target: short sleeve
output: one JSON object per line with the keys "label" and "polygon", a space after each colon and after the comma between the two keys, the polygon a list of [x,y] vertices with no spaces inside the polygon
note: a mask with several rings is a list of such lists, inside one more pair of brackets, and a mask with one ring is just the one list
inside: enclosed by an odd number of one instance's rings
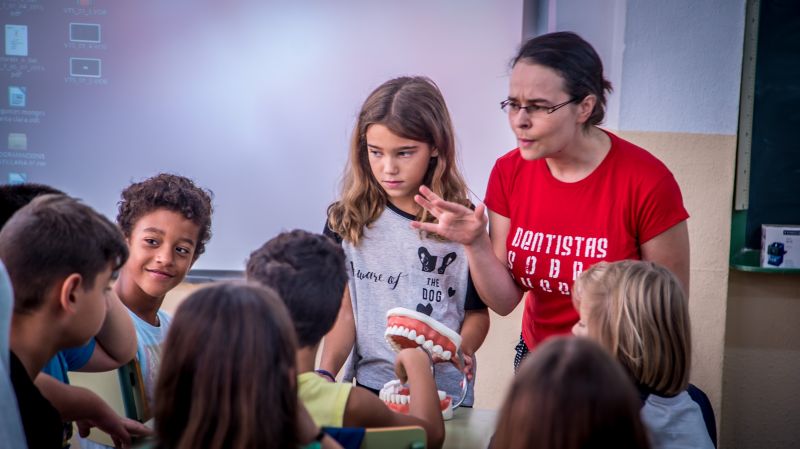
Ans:
{"label": "short sleeve", "polygon": [[468,280],[467,289],[464,307],[465,311],[474,310],[479,310],[486,309],[487,307],[480,296],[475,287],[471,276],[471,272],[468,271]]}
{"label": "short sleeve", "polygon": [[336,243],[341,245],[341,244],[343,240],[341,236],[330,228],[330,223],[326,220],[323,231],[323,235],[330,238],[336,242]]}
{"label": "short sleeve", "polygon": [[641,203],[638,208],[637,227],[637,236],[640,245],[659,235],[677,224],[687,219],[689,215],[684,206],[681,191],[673,175],[668,171],[643,194]]}
{"label": "short sleeve", "polygon": [[510,213],[507,192],[506,193],[507,186],[498,160],[491,171],[484,201],[485,205],[492,211],[505,217],[509,217]]}
{"label": "short sleeve", "polygon": [[96,341],[93,337],[86,345],[78,347],[67,349],[61,351],[69,371],[75,371],[85,366],[91,358],[96,346]]}

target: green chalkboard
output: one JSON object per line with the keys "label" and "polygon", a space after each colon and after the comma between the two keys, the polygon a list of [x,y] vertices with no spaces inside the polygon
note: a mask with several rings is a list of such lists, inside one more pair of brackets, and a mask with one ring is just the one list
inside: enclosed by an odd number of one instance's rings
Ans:
{"label": "green chalkboard", "polygon": [[747,211],[745,245],[750,248],[760,248],[761,225],[766,223],[775,224],[800,224],[800,0],[761,0],[759,10],[752,126],[752,139],[750,161],[749,205]]}

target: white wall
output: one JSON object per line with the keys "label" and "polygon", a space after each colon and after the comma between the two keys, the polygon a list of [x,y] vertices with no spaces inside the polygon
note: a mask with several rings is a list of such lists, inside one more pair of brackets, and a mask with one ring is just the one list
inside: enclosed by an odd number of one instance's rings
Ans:
{"label": "white wall", "polygon": [[622,78],[624,88],[620,113],[620,129],[646,131],[681,132],[715,134],[736,134],[738,123],[739,98],[744,29],[744,0],[672,0],[668,1],[643,0],[627,2],[624,67]]}

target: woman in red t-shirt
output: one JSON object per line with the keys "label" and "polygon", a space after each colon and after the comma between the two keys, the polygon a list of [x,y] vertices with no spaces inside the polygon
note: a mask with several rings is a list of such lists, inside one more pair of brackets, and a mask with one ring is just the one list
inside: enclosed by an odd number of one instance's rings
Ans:
{"label": "woman in red t-shirt", "polygon": [[[663,163],[641,148],[597,127],[604,117],[605,96],[612,86],[603,76],[602,62],[590,44],[572,32],[549,33],[526,41],[513,61],[508,98],[500,103],[518,140],[518,146],[497,160],[490,176],[485,202],[474,210],[443,200],[423,186],[415,200],[439,219],[437,223],[416,223],[412,225],[465,245],[474,283],[485,303],[500,316],[512,312],[527,291],[521,334],[515,361],[516,368],[528,351],[550,335],[567,334],[579,318],[571,303],[572,283],[582,271],[600,260],[642,259],[657,262],[674,272],[688,291],[689,279],[689,244],[686,213],[678,184]],[[489,230],[487,234],[485,208],[488,207]]]}

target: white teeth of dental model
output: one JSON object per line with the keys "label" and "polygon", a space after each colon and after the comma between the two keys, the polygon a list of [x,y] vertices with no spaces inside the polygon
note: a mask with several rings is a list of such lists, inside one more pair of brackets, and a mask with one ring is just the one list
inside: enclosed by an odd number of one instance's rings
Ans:
{"label": "white teeth of dental model", "polygon": [[415,341],[418,345],[422,346],[437,356],[444,360],[450,360],[452,356],[452,351],[445,351],[441,345],[436,344],[431,340],[427,340],[424,335],[417,335],[416,331],[402,326],[395,326],[397,325],[386,328],[385,336],[392,349],[399,352],[403,348],[393,340],[392,336],[401,336],[410,340]]}
{"label": "white teeth of dental model", "polygon": [[461,337],[458,333],[439,322],[429,316],[416,311],[404,308],[394,308],[387,311],[387,318],[389,319],[394,316],[410,318],[425,324],[449,340],[453,342],[456,348],[460,347],[461,341]]}
{"label": "white teeth of dental model", "polygon": [[[399,394],[399,391],[403,388],[398,379],[387,383],[379,393],[379,398],[385,402],[390,402],[395,404],[406,405],[410,403],[410,395]],[[445,392],[439,389],[437,392],[439,400],[441,401],[445,400],[447,396]]]}

